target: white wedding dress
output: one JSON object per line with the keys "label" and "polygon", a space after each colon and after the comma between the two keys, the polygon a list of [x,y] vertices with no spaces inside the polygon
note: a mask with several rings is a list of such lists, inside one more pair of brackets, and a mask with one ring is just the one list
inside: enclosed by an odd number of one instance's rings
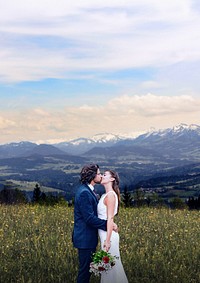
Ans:
{"label": "white wedding dress", "polygon": [[[110,254],[117,257],[115,266],[110,270],[106,273],[105,272],[101,274],[101,283],[128,283],[128,281],[120,258],[119,243],[119,235],[118,233],[113,231],[112,233],[111,240],[111,247],[109,251]],[[118,206],[118,199],[117,195],[114,191],[110,191],[107,193],[102,195],[102,196],[99,201],[97,209],[98,213],[98,217],[101,219],[107,219],[107,208],[105,204],[104,203],[104,199],[108,193],[114,193],[114,194],[116,198],[115,210],[114,214],[116,215],[117,214]],[[102,230],[99,229],[98,231],[100,239],[101,245],[101,249],[103,249],[103,245],[105,240],[106,240],[106,231]]]}

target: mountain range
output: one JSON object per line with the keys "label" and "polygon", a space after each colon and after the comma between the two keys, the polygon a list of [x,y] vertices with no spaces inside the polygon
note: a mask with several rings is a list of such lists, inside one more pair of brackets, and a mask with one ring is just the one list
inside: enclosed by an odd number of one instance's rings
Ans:
{"label": "mountain range", "polygon": [[193,125],[180,124],[180,125],[167,129],[155,131],[151,131],[134,138],[128,138],[121,135],[116,135],[108,133],[98,134],[91,138],[80,138],[69,141],[53,144],[39,144],[24,141],[17,143],[12,143],[0,145],[0,159],[19,157],[24,157],[36,155],[44,156],[67,155],[71,156],[71,155],[87,157],[90,156],[93,158],[97,155],[100,159],[105,158],[118,159],[123,156],[126,159],[143,159],[150,157],[157,159],[174,159],[194,161],[200,161],[200,125],[191,124]]}

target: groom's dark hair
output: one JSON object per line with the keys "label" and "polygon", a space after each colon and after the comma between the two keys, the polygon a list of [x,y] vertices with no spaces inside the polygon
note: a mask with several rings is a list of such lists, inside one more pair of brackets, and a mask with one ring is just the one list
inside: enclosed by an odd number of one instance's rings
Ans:
{"label": "groom's dark hair", "polygon": [[97,171],[99,168],[100,167],[96,164],[88,164],[90,165],[85,165],[82,169],[80,175],[80,179],[81,183],[86,184],[90,184],[92,180],[96,177],[97,173]]}

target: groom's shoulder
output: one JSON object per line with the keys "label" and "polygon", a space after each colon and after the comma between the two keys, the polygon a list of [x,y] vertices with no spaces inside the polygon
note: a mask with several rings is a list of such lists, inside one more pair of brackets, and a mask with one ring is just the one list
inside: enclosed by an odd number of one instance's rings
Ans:
{"label": "groom's shoulder", "polygon": [[88,192],[89,190],[88,191],[89,187],[85,184],[81,184],[79,188],[78,187],[78,192],[79,194],[83,192]]}

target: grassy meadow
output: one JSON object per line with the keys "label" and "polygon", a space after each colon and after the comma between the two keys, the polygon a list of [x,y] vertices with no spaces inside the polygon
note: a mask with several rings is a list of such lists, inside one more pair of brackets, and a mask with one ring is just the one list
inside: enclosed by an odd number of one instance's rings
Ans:
{"label": "grassy meadow", "polygon": [[[129,209],[121,208],[119,214],[115,219],[120,229],[120,248],[123,265],[130,283],[196,283],[200,282],[200,211],[176,210],[149,208],[131,208]],[[71,236],[73,225],[73,207],[57,206],[52,207],[44,206],[32,206],[28,205],[14,206],[8,206],[0,205],[0,212],[0,282],[41,283],[75,283],[78,268],[77,251],[73,247],[71,241]],[[92,276],[91,283],[95,283],[99,282],[99,278]]]}

